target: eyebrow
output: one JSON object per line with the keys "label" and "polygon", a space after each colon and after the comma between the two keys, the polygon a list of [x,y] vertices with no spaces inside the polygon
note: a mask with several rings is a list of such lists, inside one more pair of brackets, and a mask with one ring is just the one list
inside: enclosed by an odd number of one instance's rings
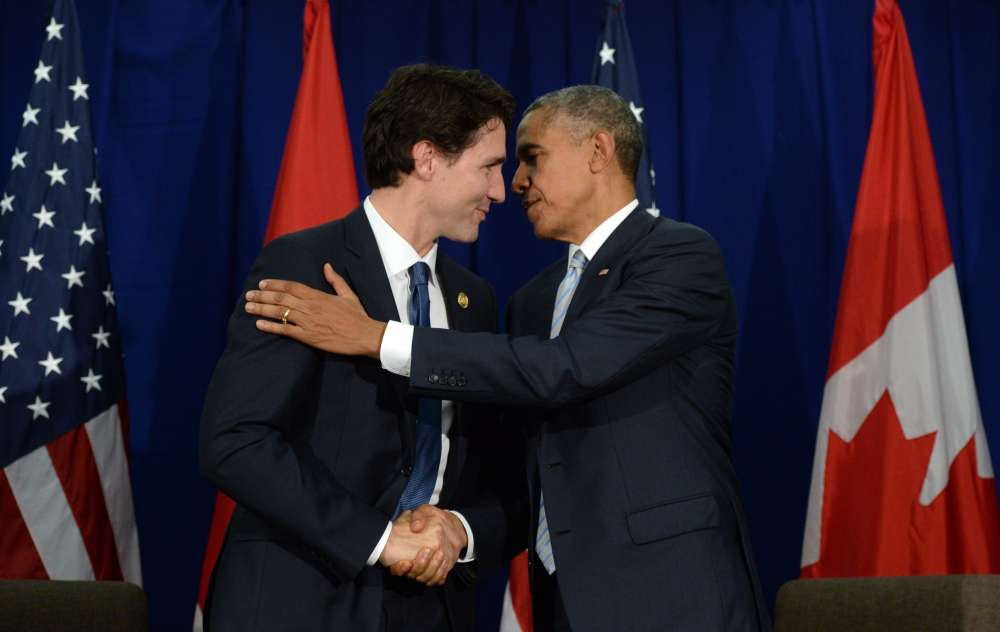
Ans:
{"label": "eyebrow", "polygon": [[532,150],[541,148],[540,144],[527,142],[517,146],[516,151],[517,156],[520,157]]}

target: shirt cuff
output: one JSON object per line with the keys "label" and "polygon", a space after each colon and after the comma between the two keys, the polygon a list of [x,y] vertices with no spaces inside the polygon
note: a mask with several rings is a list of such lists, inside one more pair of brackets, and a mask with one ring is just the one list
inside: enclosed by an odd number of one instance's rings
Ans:
{"label": "shirt cuff", "polygon": [[462,514],[457,511],[451,510],[447,510],[458,518],[464,527],[467,537],[468,543],[466,549],[466,554],[457,561],[461,563],[475,561],[474,537],[470,525]]}
{"label": "shirt cuff", "polygon": [[372,553],[369,557],[366,563],[369,566],[373,566],[377,564],[386,545],[389,538],[392,526],[392,522],[389,522],[384,530],[383,534]]}
{"label": "shirt cuff", "polygon": [[383,337],[379,354],[382,368],[392,373],[409,378],[411,370],[411,359],[414,327],[397,321],[388,321]]}

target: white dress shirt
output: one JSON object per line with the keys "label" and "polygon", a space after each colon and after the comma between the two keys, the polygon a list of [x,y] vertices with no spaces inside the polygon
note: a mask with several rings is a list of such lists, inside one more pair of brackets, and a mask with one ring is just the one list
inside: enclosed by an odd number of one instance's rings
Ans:
{"label": "white dress shirt", "polygon": [[[405,322],[390,321],[387,325],[380,348],[380,360],[384,369],[402,376],[409,377],[411,370],[413,327]],[[633,200],[602,222],[579,245],[569,244],[566,262],[567,270],[576,250],[582,250],[587,257],[588,262],[593,260],[599,250],[614,231],[638,206],[638,199]]]}
{"label": "white dress shirt", "polygon": [[[410,299],[409,268],[418,261],[426,262],[430,269],[430,277],[428,285],[430,305],[430,321],[433,328],[448,328],[447,314],[441,288],[436,273],[437,243],[421,258],[412,245],[397,233],[379,214],[371,202],[370,197],[366,197],[363,204],[364,211],[373,231],[379,251],[402,324],[413,329],[408,320],[408,304]],[[437,505],[443,485],[450,444],[448,433],[452,425],[454,416],[454,403],[446,400],[441,402],[441,452],[436,482],[428,504]],[[465,528],[468,540],[466,554],[460,561],[470,561],[474,559],[474,541],[470,526],[461,514],[453,511]],[[390,522],[368,560],[369,565],[376,565],[388,540],[391,529]]]}

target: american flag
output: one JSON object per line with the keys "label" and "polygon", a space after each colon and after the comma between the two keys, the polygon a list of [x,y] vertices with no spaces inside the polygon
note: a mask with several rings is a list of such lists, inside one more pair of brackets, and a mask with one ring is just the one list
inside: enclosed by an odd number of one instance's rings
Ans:
{"label": "american flag", "polygon": [[43,42],[5,186],[0,197],[0,453],[3,469],[0,481],[0,577],[142,581],[120,399],[124,396],[122,357],[101,212],[102,192],[96,177],[96,158],[76,12],[72,0],[54,0],[51,19],[40,36]]}
{"label": "american flag", "polygon": [[640,93],[638,77],[630,39],[625,21],[623,1],[619,0],[608,0],[606,10],[603,31],[598,38],[596,54],[591,79],[592,83],[612,89],[627,102],[631,111],[642,127],[644,139],[644,150],[640,160],[636,181],[636,191],[640,206],[652,215],[658,216],[661,210],[656,206],[655,183],[655,173],[648,144],[645,119],[647,115]]}

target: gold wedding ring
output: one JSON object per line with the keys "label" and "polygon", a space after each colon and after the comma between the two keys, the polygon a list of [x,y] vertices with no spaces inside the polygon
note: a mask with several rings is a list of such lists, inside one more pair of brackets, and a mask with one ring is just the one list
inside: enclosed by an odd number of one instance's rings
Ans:
{"label": "gold wedding ring", "polygon": [[287,325],[288,323],[287,319],[290,313],[290,308],[286,308],[284,312],[281,317],[281,320],[283,325]]}

